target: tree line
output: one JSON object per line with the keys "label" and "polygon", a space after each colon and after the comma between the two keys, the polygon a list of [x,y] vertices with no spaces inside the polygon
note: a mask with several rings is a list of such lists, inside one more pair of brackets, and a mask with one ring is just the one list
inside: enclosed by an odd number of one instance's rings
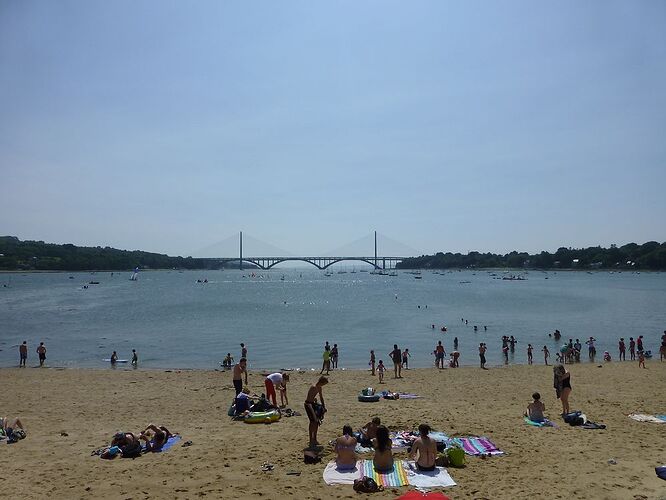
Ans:
{"label": "tree line", "polygon": [[[666,270],[666,243],[651,241],[641,245],[631,243],[618,247],[612,244],[610,248],[592,247],[578,249],[561,247],[555,253],[543,252],[536,254],[514,251],[506,254],[482,253],[474,251],[464,254],[451,252],[407,258],[396,266],[401,269],[495,268],[579,269],[613,269]],[[0,236],[0,270],[61,270],[65,271],[90,270],[128,270],[138,267],[145,269],[206,269],[222,267],[213,260],[188,257],[173,257],[163,254],[138,251],[121,250],[108,247],[81,247],[70,244],[54,244],[41,241],[22,241],[12,236]]]}
{"label": "tree line", "polygon": [[630,243],[619,247],[615,245],[605,248],[599,246],[578,249],[561,247],[554,253],[543,251],[537,254],[514,251],[506,254],[482,253],[474,251],[464,254],[447,252],[408,258],[399,263],[397,267],[404,269],[489,268],[525,268],[548,269],[609,269],[666,270],[666,242],[662,243],[652,241],[642,244]]}
{"label": "tree line", "polygon": [[1,236],[0,241],[0,270],[59,270],[66,271],[101,270],[129,270],[139,267],[143,269],[169,269],[173,268],[184,269],[206,269],[213,266],[218,267],[214,262],[208,260],[189,257],[172,257],[162,254],[139,251],[133,251],[121,250],[108,247],[81,247],[70,244],[53,244],[40,241],[22,241],[12,236]]}

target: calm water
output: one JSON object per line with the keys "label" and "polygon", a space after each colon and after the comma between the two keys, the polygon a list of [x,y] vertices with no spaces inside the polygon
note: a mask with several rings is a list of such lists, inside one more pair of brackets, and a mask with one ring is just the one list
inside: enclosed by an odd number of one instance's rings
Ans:
{"label": "calm water", "polygon": [[[324,340],[340,345],[340,367],[366,368],[370,348],[386,363],[394,342],[410,349],[412,366],[432,366],[432,350],[439,339],[449,352],[457,335],[462,364],[476,364],[478,342],[487,342],[489,364],[502,364],[501,335],[514,335],[519,341],[510,363],[526,363],[526,343],[533,343],[536,362],[542,362],[540,349],[547,344],[553,354],[558,344],[547,335],[558,327],[564,339],[597,337],[599,353],[609,349],[615,358],[618,337],[645,335],[646,348],[658,353],[658,340],[666,325],[666,273],[642,273],[528,272],[526,281],[497,281],[487,271],[441,273],[424,272],[420,280],[402,271],[396,278],[357,272],[325,277],[322,271],[309,269],[260,272],[252,279],[247,271],[175,272],[142,272],[137,282],[129,281],[129,273],[0,274],[0,367],[18,364],[18,344],[27,339],[29,347],[28,366],[37,364],[35,349],[40,340],[46,342],[48,366],[101,367],[114,349],[121,358],[130,358],[132,347],[138,350],[141,366],[157,368],[216,368],[228,351],[238,360],[241,341],[249,347],[250,368],[320,367]],[[92,280],[101,282],[83,290],[82,285]],[[442,334],[438,327],[446,324],[449,333]],[[196,283],[207,277],[208,283]]]}

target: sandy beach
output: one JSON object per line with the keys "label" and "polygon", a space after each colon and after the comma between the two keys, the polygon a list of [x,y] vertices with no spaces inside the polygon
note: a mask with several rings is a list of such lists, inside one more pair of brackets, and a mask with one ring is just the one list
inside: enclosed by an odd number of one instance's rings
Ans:
{"label": "sandy beach", "polygon": [[[229,372],[208,371],[86,370],[30,367],[26,369],[2,369],[3,391],[2,416],[20,415],[27,429],[27,438],[14,445],[0,444],[0,496],[7,498],[289,498],[357,498],[351,486],[326,486],[321,477],[325,465],[335,454],[325,445],[321,464],[305,465],[302,459],[307,440],[307,418],[304,414],[269,425],[249,425],[231,420],[226,413],[234,394]],[[471,367],[445,370],[423,369],[404,371],[404,379],[394,380],[391,372],[381,387],[366,371],[334,371],[324,393],[329,410],[318,435],[323,444],[338,436],[344,423],[357,428],[377,414],[391,430],[414,429],[421,421],[452,436],[488,436],[506,455],[488,458],[468,457],[465,468],[448,470],[458,485],[444,490],[452,498],[561,498],[666,499],[666,483],[655,475],[654,467],[666,464],[666,424],[641,423],[627,418],[628,413],[666,414],[666,363],[649,359],[646,369],[638,369],[637,363],[571,364],[572,408],[583,410],[590,420],[608,425],[605,430],[587,430],[566,425],[556,415],[562,410],[552,388],[552,369],[543,365],[499,367],[485,371]],[[137,432],[150,422],[165,425],[193,442],[190,447],[175,447],[165,453],[108,461],[91,455],[91,451],[105,445],[117,430]],[[560,428],[537,428],[526,425],[521,416],[534,390],[540,391],[549,415],[558,422]],[[416,393],[421,399],[359,403],[355,396],[365,386]],[[289,388],[290,407],[301,412],[307,387],[318,377],[310,373],[292,373]],[[263,392],[263,375],[251,372],[249,384],[252,391]],[[409,490],[406,486],[375,494],[373,498],[393,498]],[[276,465],[272,471],[262,473],[261,466],[266,460]]]}

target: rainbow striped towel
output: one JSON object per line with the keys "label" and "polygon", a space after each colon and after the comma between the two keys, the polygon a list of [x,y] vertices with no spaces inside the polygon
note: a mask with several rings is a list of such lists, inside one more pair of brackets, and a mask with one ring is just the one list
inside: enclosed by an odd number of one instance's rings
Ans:
{"label": "rainbow striped towel", "polygon": [[500,450],[486,437],[470,437],[468,438],[451,438],[449,444],[454,444],[460,446],[467,455],[501,455],[505,453]]}
{"label": "rainbow striped towel", "polygon": [[407,473],[403,464],[403,460],[394,460],[393,472],[381,474],[374,470],[373,460],[363,460],[360,469],[361,471],[361,475],[373,478],[377,484],[386,487],[399,487],[408,485]]}

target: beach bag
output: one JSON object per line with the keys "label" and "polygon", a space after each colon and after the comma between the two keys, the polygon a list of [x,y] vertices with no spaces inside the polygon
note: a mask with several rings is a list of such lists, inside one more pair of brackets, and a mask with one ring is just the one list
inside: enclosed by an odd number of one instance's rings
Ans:
{"label": "beach bag", "polygon": [[458,446],[453,446],[448,448],[446,452],[449,462],[450,466],[455,467],[460,467],[464,466],[465,462],[465,453],[463,449]]}
{"label": "beach bag", "polygon": [[355,479],[353,487],[354,491],[364,493],[372,493],[376,492],[383,491],[383,486],[378,485],[374,479],[370,477],[365,476],[360,479]]}
{"label": "beach bag", "polygon": [[142,447],[139,441],[121,448],[122,454],[122,458],[135,458],[140,456],[142,452]]}
{"label": "beach bag", "polygon": [[304,463],[309,464],[317,464],[317,463],[321,462],[321,459],[316,452],[306,450],[305,452],[304,450]]}
{"label": "beach bag", "polygon": [[322,423],[326,410],[324,406],[316,402],[315,401],[312,405],[314,411],[316,416],[319,421],[320,425]]}

